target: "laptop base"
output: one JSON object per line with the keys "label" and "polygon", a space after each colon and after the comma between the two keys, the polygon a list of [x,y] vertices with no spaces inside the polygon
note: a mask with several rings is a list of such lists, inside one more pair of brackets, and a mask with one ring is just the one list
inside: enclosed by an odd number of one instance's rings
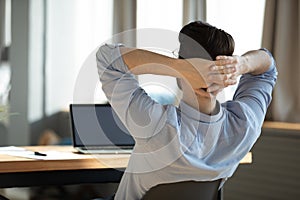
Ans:
{"label": "laptop base", "polygon": [[132,149],[105,149],[101,148],[103,149],[98,149],[92,148],[90,149],[85,147],[83,148],[79,147],[75,147],[75,149],[81,153],[88,154],[130,154],[132,153]]}

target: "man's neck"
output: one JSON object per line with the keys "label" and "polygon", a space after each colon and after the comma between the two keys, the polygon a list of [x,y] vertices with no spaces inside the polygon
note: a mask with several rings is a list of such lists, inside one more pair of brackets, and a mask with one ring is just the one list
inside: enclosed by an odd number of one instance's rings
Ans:
{"label": "man's neck", "polygon": [[197,97],[198,105],[200,112],[204,113],[208,115],[214,115],[218,113],[217,103],[216,98],[209,98],[198,96]]}
{"label": "man's neck", "polygon": [[197,97],[197,100],[195,100],[195,97],[193,100],[186,98],[184,98],[188,96],[184,96],[183,99],[184,102],[195,109],[205,114],[210,115],[214,115],[218,113],[218,111],[217,102],[215,98],[214,99],[210,98]]}
{"label": "man's neck", "polygon": [[181,84],[182,88],[181,88],[183,92],[183,96],[182,100],[187,104],[197,110],[208,115],[214,115],[218,112],[217,107],[217,102],[215,97],[209,97],[211,98],[201,96],[197,94],[192,90],[190,86],[185,83]]}

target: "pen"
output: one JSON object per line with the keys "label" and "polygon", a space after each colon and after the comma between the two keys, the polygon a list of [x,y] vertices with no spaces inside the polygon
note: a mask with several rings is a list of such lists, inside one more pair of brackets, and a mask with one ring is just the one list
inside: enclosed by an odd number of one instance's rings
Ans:
{"label": "pen", "polygon": [[34,155],[41,156],[47,156],[47,154],[43,153],[41,153],[36,151],[35,150]]}

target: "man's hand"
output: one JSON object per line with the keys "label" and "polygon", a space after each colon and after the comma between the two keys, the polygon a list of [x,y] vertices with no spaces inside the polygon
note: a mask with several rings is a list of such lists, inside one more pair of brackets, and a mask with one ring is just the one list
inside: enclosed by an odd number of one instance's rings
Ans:
{"label": "man's hand", "polygon": [[247,73],[247,68],[246,61],[245,57],[239,56],[217,56],[215,63],[214,61],[215,65],[211,68],[212,73],[210,74],[208,78],[215,81],[215,84],[214,84],[209,87],[208,86],[207,92],[211,93],[215,93],[216,91],[220,91],[221,89],[231,85],[233,85],[237,83],[237,77],[245,73]]}
{"label": "man's hand", "polygon": [[247,52],[241,56],[218,56],[216,59],[216,68],[213,69],[222,73],[228,73],[228,69],[229,70],[233,68],[235,69],[235,71],[232,78],[236,78],[237,76],[242,75],[248,73],[255,75],[261,74],[267,71],[272,63],[271,58],[267,52],[263,50],[253,50]]}
{"label": "man's hand", "polygon": [[[195,93],[201,96],[209,98],[214,97],[226,87],[230,85],[234,85],[237,81],[236,77],[238,76],[236,72],[237,66],[232,64],[232,60],[226,59],[219,61],[210,61],[202,59],[197,58],[187,59],[187,61],[194,67],[195,73],[188,72],[189,77],[187,78],[193,89],[194,89]],[[201,81],[199,81],[200,79],[201,77]]]}
{"label": "man's hand", "polygon": [[[227,87],[228,85],[232,85],[236,83],[236,79],[231,79],[229,78],[233,77],[235,71],[235,67],[232,67],[228,66],[226,70],[222,71],[218,69],[222,66],[218,66],[216,65],[220,63],[219,62],[206,60],[198,58],[194,58],[190,59],[186,59],[186,61],[190,63],[193,67],[194,69],[194,73],[191,73],[191,71],[188,71],[187,73],[189,77],[187,78],[194,89],[200,88],[204,88],[206,89],[212,86],[215,86],[212,88],[216,88],[218,86],[221,88]],[[202,81],[199,81],[199,77],[200,77]]]}
{"label": "man's hand", "polygon": [[234,70],[233,75],[233,76],[229,78],[234,79],[243,74],[247,73],[248,70],[246,62],[247,62],[246,57],[242,56],[217,56],[216,61],[216,66],[215,70],[217,70],[221,73],[228,73],[228,71],[232,71],[232,69]]}

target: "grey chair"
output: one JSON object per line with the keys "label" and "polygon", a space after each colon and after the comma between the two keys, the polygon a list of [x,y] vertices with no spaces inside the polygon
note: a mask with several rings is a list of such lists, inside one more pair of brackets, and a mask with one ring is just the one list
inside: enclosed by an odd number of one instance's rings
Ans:
{"label": "grey chair", "polygon": [[0,196],[0,200],[9,200],[9,199],[1,195]]}
{"label": "grey chair", "polygon": [[220,185],[221,180],[215,180],[217,181],[206,182],[202,182],[190,181],[162,184],[158,185],[152,188],[148,191],[146,193],[143,197],[142,200],[219,200],[221,199],[220,194],[221,191],[218,190]]}

